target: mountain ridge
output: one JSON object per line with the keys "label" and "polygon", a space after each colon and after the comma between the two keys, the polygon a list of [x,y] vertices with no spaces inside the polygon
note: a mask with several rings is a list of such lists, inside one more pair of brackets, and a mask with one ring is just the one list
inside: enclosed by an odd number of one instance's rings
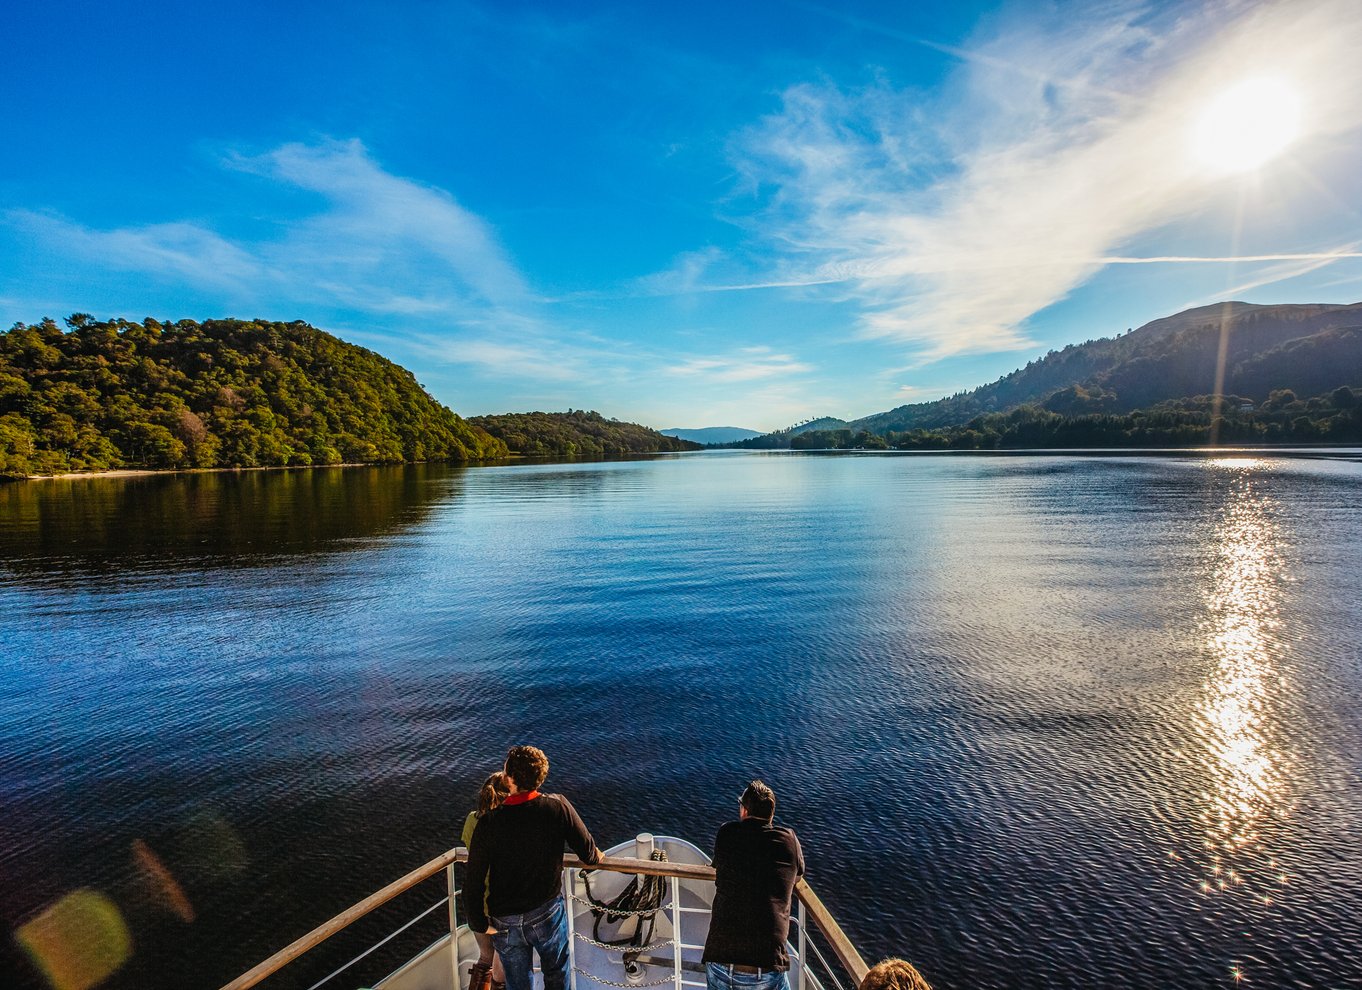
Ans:
{"label": "mountain ridge", "polygon": [[910,404],[850,421],[847,428],[882,435],[891,432],[961,426],[977,416],[1034,404],[1069,415],[1090,412],[1126,413],[1161,402],[1215,393],[1222,331],[1227,340],[1221,392],[1264,402],[1273,389],[1289,389],[1313,395],[1362,381],[1362,304],[1253,304],[1229,300],[1156,319],[1116,337],[1095,339],[1054,350],[990,384],[932,402]]}
{"label": "mountain ridge", "polygon": [[763,435],[762,431],[730,426],[687,428],[668,428],[657,431],[663,435],[702,444],[715,444],[728,443]]}

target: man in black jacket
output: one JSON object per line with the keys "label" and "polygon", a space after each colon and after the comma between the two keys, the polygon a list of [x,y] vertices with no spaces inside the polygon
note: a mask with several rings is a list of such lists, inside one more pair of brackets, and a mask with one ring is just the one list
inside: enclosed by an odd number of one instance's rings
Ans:
{"label": "man in black jacket", "polygon": [[703,953],[709,990],[789,990],[787,941],[793,884],[805,873],[801,846],[792,829],[772,825],[776,796],[761,780],[752,781],[740,797],[740,819],[723,824],[716,835],[713,863],[716,873],[716,889],[708,935]]}
{"label": "man in black jacket", "polygon": [[562,859],[565,843],[585,863],[597,863],[602,856],[572,805],[564,796],[538,792],[549,770],[548,759],[539,748],[519,745],[509,750],[504,768],[510,783],[510,793],[501,806],[481,816],[471,839],[464,897],[470,930],[490,933],[505,971],[507,990],[531,990],[532,951],[539,955],[545,990],[565,990],[568,981],[569,953],[566,909],[561,891]]}

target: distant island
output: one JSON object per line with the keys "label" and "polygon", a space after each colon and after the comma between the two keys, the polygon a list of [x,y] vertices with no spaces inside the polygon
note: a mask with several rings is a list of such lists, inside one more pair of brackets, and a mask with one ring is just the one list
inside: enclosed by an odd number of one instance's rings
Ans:
{"label": "distant island", "polygon": [[931,402],[911,404],[851,421],[815,420],[728,446],[755,449],[977,449],[1042,447],[1202,446],[1215,443],[1362,443],[1362,304],[1259,305],[1228,302],[1189,310],[1113,337],[1093,340],[1056,350],[991,384]]}
{"label": "distant island", "polygon": [[500,440],[514,453],[523,455],[581,457],[700,450],[703,444],[666,435],[641,425],[609,419],[594,411],[570,410],[565,413],[531,412],[472,417],[468,422]]}

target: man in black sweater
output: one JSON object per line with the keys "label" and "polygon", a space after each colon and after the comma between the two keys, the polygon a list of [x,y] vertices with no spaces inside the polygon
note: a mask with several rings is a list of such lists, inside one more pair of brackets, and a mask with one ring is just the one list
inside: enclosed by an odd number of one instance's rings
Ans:
{"label": "man in black sweater", "polygon": [[716,890],[703,957],[709,990],[789,990],[787,943],[793,886],[805,871],[801,847],[792,829],[772,825],[776,795],[761,781],[753,780],[740,797],[740,819],[723,824],[716,835],[713,863],[716,873]]}
{"label": "man in black sweater", "polygon": [[501,806],[480,817],[472,837],[464,895],[470,930],[490,933],[505,971],[507,990],[531,990],[532,951],[539,955],[545,990],[565,990],[568,981],[569,953],[566,909],[561,891],[562,861],[565,843],[585,864],[597,863],[602,855],[570,802],[561,795],[538,792],[550,766],[544,753],[533,746],[514,746],[508,753],[504,770],[510,782],[510,793]]}

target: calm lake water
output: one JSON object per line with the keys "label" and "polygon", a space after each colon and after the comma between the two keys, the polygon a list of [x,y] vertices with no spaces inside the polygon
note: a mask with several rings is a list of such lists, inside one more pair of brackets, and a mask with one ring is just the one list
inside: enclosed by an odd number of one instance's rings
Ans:
{"label": "calm lake water", "polygon": [[[56,902],[127,927],[132,953],[105,988],[214,988],[382,884],[454,845],[477,784],[514,742],[536,742],[553,760],[549,787],[570,795],[603,847],[645,830],[688,837],[706,849],[750,776],[770,781],[806,849],[810,881],[868,957],[904,954],[939,987],[1359,987],[1362,976],[1362,460],[1342,451],[1323,456],[891,456],[716,453],[608,463],[328,470],[22,483],[0,486],[0,919],[13,931]],[[327,956],[265,984],[305,988],[371,941],[346,932]],[[434,915],[340,986],[376,979],[440,930]],[[8,936],[0,950],[0,984],[45,987],[29,953]],[[374,922],[384,931],[439,900],[438,882]],[[77,966],[93,950],[52,937],[43,952]]]}

